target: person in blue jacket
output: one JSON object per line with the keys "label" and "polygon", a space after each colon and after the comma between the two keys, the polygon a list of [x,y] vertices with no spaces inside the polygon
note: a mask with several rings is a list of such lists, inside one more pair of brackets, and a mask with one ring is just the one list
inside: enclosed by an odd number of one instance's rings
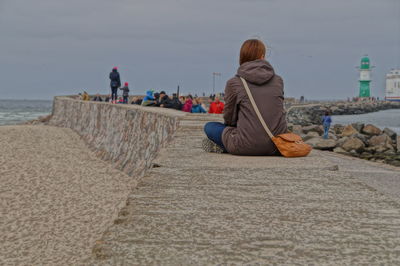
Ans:
{"label": "person in blue jacket", "polygon": [[155,97],[153,95],[154,90],[150,90],[146,92],[146,96],[144,97],[142,102],[141,105],[144,106],[152,106],[156,104]]}
{"label": "person in blue jacket", "polygon": [[197,98],[196,97],[193,101],[193,103],[191,111],[193,113],[207,113],[207,112],[203,107]]}
{"label": "person in blue jacket", "polygon": [[322,119],[322,123],[324,128],[324,133],[323,137],[324,139],[328,139],[329,130],[331,125],[332,121],[330,114],[327,110],[325,113],[325,114]]}

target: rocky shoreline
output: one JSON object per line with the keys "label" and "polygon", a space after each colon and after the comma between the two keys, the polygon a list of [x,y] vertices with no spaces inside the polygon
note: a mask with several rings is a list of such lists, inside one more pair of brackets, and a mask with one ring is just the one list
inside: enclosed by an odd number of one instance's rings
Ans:
{"label": "rocky shoreline", "polygon": [[360,158],[372,161],[381,162],[396,166],[400,166],[400,136],[393,131],[387,128],[382,130],[371,124],[354,123],[346,126],[342,125],[335,125],[329,130],[329,139],[322,139],[323,129],[322,125],[312,125],[306,126],[289,124],[289,130],[302,136],[304,141],[312,146],[314,149],[325,150]]}
{"label": "rocky shoreline", "polygon": [[306,126],[316,124],[320,124],[321,118],[327,110],[333,115],[352,115],[369,113],[383,110],[394,109],[400,109],[400,102],[374,101],[376,102],[333,102],[329,103],[307,104],[303,105],[293,106],[287,109],[287,116],[288,122],[297,125]]}

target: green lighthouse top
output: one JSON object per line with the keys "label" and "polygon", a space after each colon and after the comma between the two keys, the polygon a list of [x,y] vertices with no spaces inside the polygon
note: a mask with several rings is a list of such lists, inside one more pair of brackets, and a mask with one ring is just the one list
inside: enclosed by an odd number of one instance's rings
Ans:
{"label": "green lighthouse top", "polygon": [[370,69],[370,59],[366,56],[365,58],[364,56],[361,60],[361,67],[359,68],[364,69]]}

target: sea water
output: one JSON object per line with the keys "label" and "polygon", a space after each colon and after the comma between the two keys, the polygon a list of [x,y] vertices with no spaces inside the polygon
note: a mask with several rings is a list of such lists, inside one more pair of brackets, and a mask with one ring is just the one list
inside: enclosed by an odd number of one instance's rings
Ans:
{"label": "sea water", "polygon": [[13,125],[21,123],[38,118],[38,117],[47,115],[51,113],[52,107],[52,101],[42,100],[0,100],[0,125]]}
{"label": "sea water", "polygon": [[392,110],[387,110],[376,112],[364,114],[356,115],[348,115],[332,116],[333,124],[339,124],[346,125],[358,122],[366,124],[372,124],[382,129],[386,128],[386,127],[391,129],[395,131],[400,135],[400,109],[390,109]]}

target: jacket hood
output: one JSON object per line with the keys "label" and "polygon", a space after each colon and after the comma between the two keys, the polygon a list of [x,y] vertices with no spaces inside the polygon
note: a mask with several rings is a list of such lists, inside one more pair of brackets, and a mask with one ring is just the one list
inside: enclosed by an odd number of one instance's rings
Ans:
{"label": "jacket hood", "polygon": [[150,90],[146,92],[146,95],[150,97],[154,96],[153,95],[153,92]]}
{"label": "jacket hood", "polygon": [[265,60],[261,59],[257,59],[259,60],[256,60],[244,63],[238,68],[237,75],[240,77],[244,78],[245,80],[249,82],[257,85],[261,85],[267,82],[275,75],[274,70],[270,63]]}

